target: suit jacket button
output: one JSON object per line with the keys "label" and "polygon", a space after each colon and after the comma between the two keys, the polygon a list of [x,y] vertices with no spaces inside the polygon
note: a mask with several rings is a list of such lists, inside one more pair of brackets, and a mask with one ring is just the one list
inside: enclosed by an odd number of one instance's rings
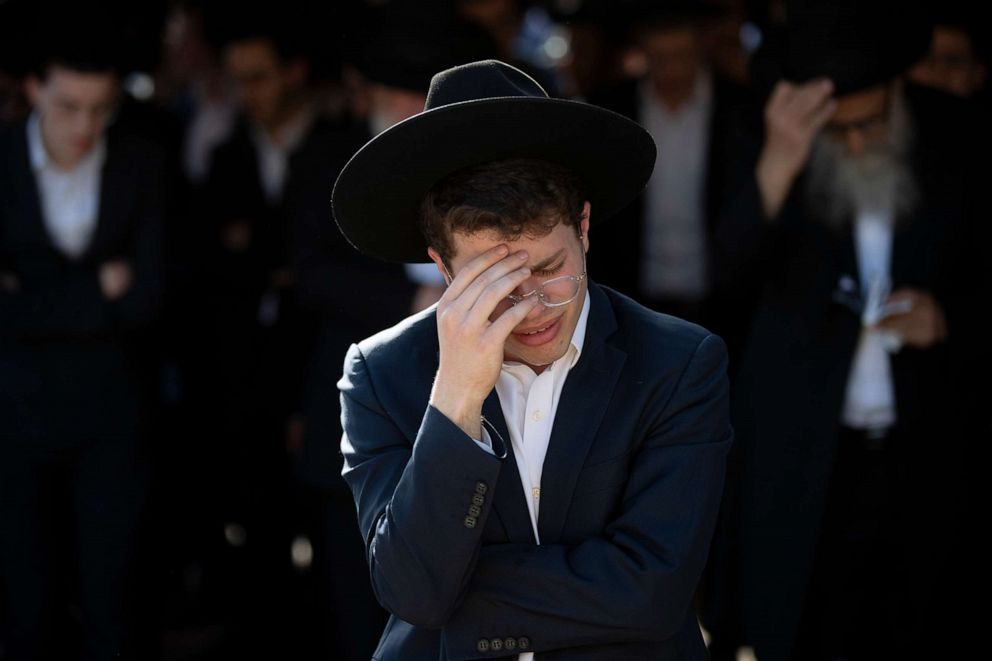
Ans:
{"label": "suit jacket button", "polygon": [[530,641],[528,637],[520,637],[517,642],[519,650],[526,650],[530,648]]}
{"label": "suit jacket button", "polygon": [[465,527],[470,529],[475,527],[477,523],[477,519],[472,516],[466,516],[464,519],[464,523]]}
{"label": "suit jacket button", "polygon": [[475,488],[476,493],[483,495],[487,494],[488,487],[485,482],[480,481],[476,483]]}
{"label": "suit jacket button", "polygon": [[468,512],[471,516],[476,517],[480,516],[481,511],[480,507],[473,504],[469,508]]}
{"label": "suit jacket button", "polygon": [[490,641],[490,649],[493,651],[500,651],[502,648],[502,642],[499,638],[495,638]]}
{"label": "suit jacket button", "polygon": [[479,494],[475,494],[472,498],[472,503],[477,506],[481,507],[485,501],[485,497]]}
{"label": "suit jacket button", "polygon": [[489,648],[489,641],[485,639],[480,639],[477,643],[477,651],[484,653],[484,652],[488,652]]}
{"label": "suit jacket button", "polygon": [[511,651],[515,649],[517,645],[517,641],[512,637],[508,637],[503,641],[503,645],[506,650]]}

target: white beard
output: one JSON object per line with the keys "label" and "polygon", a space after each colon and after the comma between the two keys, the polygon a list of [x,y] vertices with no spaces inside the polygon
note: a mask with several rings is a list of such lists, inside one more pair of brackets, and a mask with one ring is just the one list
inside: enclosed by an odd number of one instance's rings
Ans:
{"label": "white beard", "polygon": [[808,176],[805,189],[806,201],[818,219],[832,229],[840,229],[860,212],[883,213],[895,220],[913,210],[918,202],[918,189],[909,161],[909,155],[914,133],[910,117],[901,94],[897,89],[893,98],[889,134],[884,141],[868,145],[862,154],[851,155],[843,142],[831,139],[822,134],[815,138],[807,168]]}

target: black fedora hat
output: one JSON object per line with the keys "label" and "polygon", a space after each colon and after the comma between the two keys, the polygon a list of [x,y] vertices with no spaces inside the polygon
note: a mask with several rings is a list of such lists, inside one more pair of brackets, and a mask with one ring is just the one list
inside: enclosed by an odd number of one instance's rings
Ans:
{"label": "black fedora hat", "polygon": [[418,228],[419,207],[426,193],[440,180],[459,169],[508,158],[538,158],[566,166],[580,178],[592,207],[592,222],[599,222],[625,207],[645,186],[655,164],[656,148],[649,134],[637,124],[616,113],[581,102],[552,98],[531,78],[516,68],[496,60],[484,60],[451,68],[433,76],[424,111],[396,125],[372,139],[353,156],[337,178],[332,195],[332,207],[337,224],[350,243],[362,253],[395,262],[428,262],[426,241]]}

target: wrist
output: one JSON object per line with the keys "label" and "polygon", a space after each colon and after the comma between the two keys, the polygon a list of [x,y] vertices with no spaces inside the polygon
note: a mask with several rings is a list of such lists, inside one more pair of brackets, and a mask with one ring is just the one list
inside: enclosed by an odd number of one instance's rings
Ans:
{"label": "wrist", "polygon": [[467,395],[463,392],[451,392],[436,380],[430,398],[429,403],[447,417],[473,439],[481,439],[481,424],[483,399],[478,398]]}
{"label": "wrist", "polygon": [[765,152],[759,159],[756,167],[755,174],[762,201],[763,210],[767,218],[772,219],[777,216],[791,187],[798,169],[780,159]]}

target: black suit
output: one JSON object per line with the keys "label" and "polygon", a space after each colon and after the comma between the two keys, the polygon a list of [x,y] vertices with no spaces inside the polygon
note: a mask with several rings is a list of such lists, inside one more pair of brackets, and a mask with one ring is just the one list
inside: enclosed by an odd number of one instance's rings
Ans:
{"label": "black suit", "polygon": [[[0,548],[0,559],[8,600],[10,658],[32,658],[51,639],[47,630],[55,602],[54,550],[68,540],[79,563],[80,595],[87,649],[96,659],[125,649],[123,586],[145,488],[141,443],[143,415],[149,384],[143,335],[159,311],[163,286],[164,160],[155,148],[118,128],[107,131],[107,154],[102,173],[98,220],[90,245],[79,259],[68,259],[54,248],[43,223],[37,183],[29,162],[25,124],[21,122],[0,135],[0,270],[14,274],[20,283],[16,290],[0,290]],[[131,287],[119,300],[109,301],[101,292],[98,275],[102,263],[123,258],[134,273]],[[55,523],[69,507],[75,532],[68,537]]]}
{"label": "black suit", "polygon": [[490,423],[495,456],[484,451],[428,401],[439,358],[435,307],[351,347],[341,382],[345,476],[356,502],[374,588],[381,603],[393,613],[373,658],[388,661],[515,659],[518,652],[535,652],[537,659],[633,660],[702,660],[708,657],[690,600],[706,559],[722,488],[725,460],[733,435],[729,425],[725,345],[705,329],[644,308],[625,296],[589,283],[590,308],[583,349],[562,390],[544,463],[537,546],[524,496],[497,392],[489,394],[482,411]]}
{"label": "black suit", "polygon": [[[984,169],[976,157],[980,136],[968,109],[939,94],[909,86],[905,93],[918,132],[911,159],[923,199],[915,214],[899,218],[894,233],[891,266],[892,288],[909,287],[929,291],[944,309],[949,329],[948,341],[923,350],[906,347],[890,358],[898,421],[881,450],[874,450],[840,427],[844,393],[861,327],[859,298],[844,291],[841,278],[859,279],[851,222],[838,232],[817,221],[802,196],[803,179],[798,180],[777,219],[765,220],[753,171],[761,141],[754,139],[742,160],[740,192],[728,204],[719,235],[727,258],[740,278],[762,277],[765,283],[734,393],[734,423],[739,435],[740,471],[735,501],[738,542],[726,545],[737,557],[742,593],[741,611],[748,641],[763,661],[812,658],[815,651],[838,653],[837,645],[893,658],[919,653],[923,640],[948,645],[941,575],[954,560],[946,552],[958,535],[960,505],[970,465],[976,462],[976,412],[981,390],[966,387],[966,363],[988,364],[972,316],[986,275],[976,239],[972,201]],[[869,648],[874,633],[888,639],[882,650]]]}

